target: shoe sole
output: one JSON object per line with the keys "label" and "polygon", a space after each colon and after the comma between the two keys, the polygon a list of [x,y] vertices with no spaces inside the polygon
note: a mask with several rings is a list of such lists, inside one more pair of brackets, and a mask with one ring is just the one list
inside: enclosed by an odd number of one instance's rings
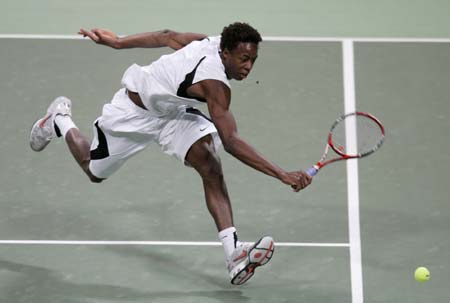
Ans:
{"label": "shoe sole", "polygon": [[256,268],[264,265],[268,263],[271,259],[273,255],[274,251],[274,240],[270,237],[263,237],[250,249],[247,258],[248,258],[248,262],[245,267],[236,274],[230,282],[234,285],[241,285],[248,281],[254,274]]}
{"label": "shoe sole", "polygon": [[[51,140],[46,141],[42,146],[33,146],[32,141],[33,133],[36,128],[42,128],[47,120],[51,118],[53,114],[60,115],[66,115],[71,116],[71,100],[66,97],[61,96],[54,99],[52,103],[48,107],[46,115],[42,118],[38,119],[33,125],[30,132],[30,139],[29,141],[31,149],[37,152],[41,151],[49,144]],[[62,104],[69,108],[64,111],[56,113],[56,108]]]}
{"label": "shoe sole", "polygon": [[50,142],[51,141],[46,141],[46,142],[43,146],[39,147],[33,146],[32,142],[32,138],[35,128],[41,128],[43,123],[49,119],[50,117],[51,119],[51,115],[47,115],[35,121],[30,131],[30,137],[29,141],[31,149],[34,151],[38,152],[43,150]]}

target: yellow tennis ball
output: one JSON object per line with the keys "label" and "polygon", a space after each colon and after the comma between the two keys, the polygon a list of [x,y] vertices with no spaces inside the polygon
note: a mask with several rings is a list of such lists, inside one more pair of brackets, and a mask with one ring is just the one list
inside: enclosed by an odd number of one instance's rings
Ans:
{"label": "yellow tennis ball", "polygon": [[428,281],[430,278],[430,273],[428,269],[424,267],[419,267],[415,270],[415,274],[414,274],[416,281],[423,282]]}

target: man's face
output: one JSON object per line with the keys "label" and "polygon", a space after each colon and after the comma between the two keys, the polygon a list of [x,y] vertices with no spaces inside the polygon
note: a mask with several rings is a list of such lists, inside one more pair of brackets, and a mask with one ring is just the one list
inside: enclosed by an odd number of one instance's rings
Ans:
{"label": "man's face", "polygon": [[231,50],[226,49],[222,51],[222,60],[225,67],[225,71],[229,79],[234,79],[240,81],[247,77],[251,70],[256,60],[258,53],[258,45],[254,43],[248,42],[249,43],[240,42],[237,47],[230,51]]}

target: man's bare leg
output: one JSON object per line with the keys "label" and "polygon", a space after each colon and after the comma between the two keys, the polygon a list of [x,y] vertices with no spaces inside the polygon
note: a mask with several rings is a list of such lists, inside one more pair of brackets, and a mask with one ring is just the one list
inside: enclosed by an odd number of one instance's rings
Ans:
{"label": "man's bare leg", "polygon": [[71,153],[84,172],[86,173],[92,182],[99,183],[104,179],[97,178],[91,173],[89,169],[90,157],[90,144],[86,137],[82,134],[78,128],[72,128],[67,131],[65,138],[67,144]]}
{"label": "man's bare leg", "polygon": [[274,250],[274,243],[272,238],[268,236],[263,237],[254,244],[238,242],[235,228],[233,222],[232,208],[224,179],[220,160],[214,149],[213,141],[211,136],[206,136],[195,143],[189,151],[186,160],[195,168],[202,178],[207,206],[216,224],[219,234],[219,238],[222,242],[225,253],[227,265],[232,284],[239,285],[243,284],[253,276],[256,268],[268,263],[272,257]]}
{"label": "man's bare leg", "polygon": [[188,152],[186,159],[191,166],[199,173],[202,179],[207,207],[215,222],[218,232],[233,226],[233,222],[232,209],[224,178],[220,161],[215,151],[211,136],[206,136],[195,143]]}

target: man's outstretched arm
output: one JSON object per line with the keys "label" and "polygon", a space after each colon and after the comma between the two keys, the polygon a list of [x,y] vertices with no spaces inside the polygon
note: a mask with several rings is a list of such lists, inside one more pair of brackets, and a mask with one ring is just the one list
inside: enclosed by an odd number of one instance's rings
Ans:
{"label": "man's outstretched arm", "polygon": [[88,30],[80,29],[79,34],[88,37],[96,43],[108,46],[116,49],[133,48],[146,48],[169,47],[175,50],[178,50],[191,42],[197,40],[201,40],[207,37],[207,35],[195,33],[181,33],[170,30],[165,30],[138,34],[121,37],[119,37],[113,32],[109,30],[94,28],[96,29]]}
{"label": "man's outstretched arm", "polygon": [[282,182],[291,186],[295,191],[299,191],[311,183],[312,178],[302,171],[287,172],[265,158],[259,153],[249,144],[238,135],[236,123],[233,115],[229,109],[231,94],[229,88],[219,81],[215,80],[204,80],[190,87],[187,92],[194,96],[206,98],[209,112],[218,132],[226,151],[247,165],[261,172],[278,179]]}

